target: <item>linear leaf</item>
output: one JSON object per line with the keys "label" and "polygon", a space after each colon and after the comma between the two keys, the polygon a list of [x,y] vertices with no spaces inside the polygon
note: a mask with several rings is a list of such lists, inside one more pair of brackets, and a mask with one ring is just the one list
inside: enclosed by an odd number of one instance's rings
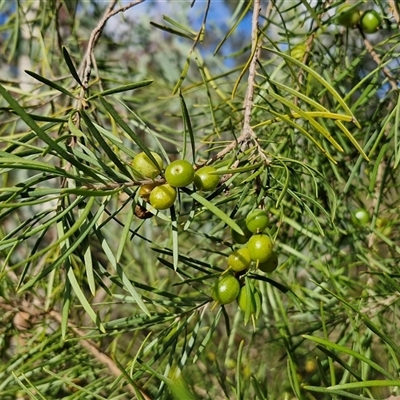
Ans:
{"label": "linear leaf", "polygon": [[305,338],[319,344],[335,350],[342,353],[347,354],[365,363],[375,370],[379,372],[384,376],[391,380],[394,380],[394,377],[387,371],[379,365],[373,361],[361,354],[353,350],[335,343],[329,341],[318,337],[307,335],[301,335]]}
{"label": "linear leaf", "polygon": [[330,386],[329,385],[328,390],[340,390],[353,389],[371,387],[381,387],[400,386],[400,380],[363,380],[365,381],[347,383]]}
{"label": "linear leaf", "polygon": [[128,177],[132,179],[132,176],[130,172],[117,156],[114,151],[110,148],[100,133],[94,125],[85,111],[81,110],[80,112],[87,127],[92,134],[101,146],[102,150],[106,153],[109,158],[120,171]]}
{"label": "linear leaf", "polygon": [[88,98],[87,101],[89,101],[95,98],[102,96],[124,92],[147,86],[153,83],[153,80],[144,80],[142,81],[136,82],[129,84],[110,89],[104,91],[93,95]]}
{"label": "linear leaf", "polygon": [[158,164],[151,152],[141,139],[134,132],[129,126],[119,115],[109,102],[107,102],[104,98],[100,97],[100,99],[103,105],[115,121],[133,140],[140,148],[151,160],[155,165],[159,165]]}
{"label": "linear leaf", "polygon": [[63,55],[69,70],[74,78],[78,84],[82,87],[83,85],[76,70],[72,60],[65,46],[62,46],[62,49]]}
{"label": "linear leaf", "polygon": [[190,192],[190,196],[207,209],[218,217],[234,230],[241,235],[245,235],[244,234],[242,230],[239,225],[226,214],[216,206],[212,203],[206,199],[195,192],[191,193]]}
{"label": "linear leaf", "polygon": [[341,97],[337,91],[323,78],[315,71],[311,68],[294,58],[289,55],[279,51],[271,48],[262,47],[267,51],[271,52],[293,63],[309,73],[310,74],[327,89],[343,108],[347,113],[353,117],[353,121],[359,129],[361,127],[356,118],[353,114],[350,109],[345,102]]}
{"label": "linear leaf", "polygon": [[100,331],[104,333],[105,329],[98,316],[93,309],[88,301],[79,284],[77,280],[72,267],[69,267],[67,274],[69,280],[72,288],[77,296],[82,306],[91,319],[94,324],[98,327]]}
{"label": "linear leaf", "polygon": [[69,96],[73,98],[75,98],[75,96],[69,91],[63,87],[50,80],[39,75],[32,71],[26,70],[25,69],[25,73],[26,73],[34,78],[39,81],[51,87],[56,90]]}
{"label": "linear leaf", "polygon": [[83,164],[79,162],[63,147],[46,134],[46,132],[40,127],[35,122],[0,83],[0,93],[13,109],[30,128],[36,133],[38,137],[46,143],[50,148],[64,160],[69,162],[73,165],[80,171],[85,172],[85,174],[94,178],[101,181],[102,179],[90,168]]}

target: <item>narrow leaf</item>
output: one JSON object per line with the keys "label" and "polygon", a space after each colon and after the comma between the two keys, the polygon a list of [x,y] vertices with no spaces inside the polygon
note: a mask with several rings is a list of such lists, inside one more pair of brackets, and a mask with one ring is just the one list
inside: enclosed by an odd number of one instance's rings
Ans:
{"label": "narrow leaf", "polygon": [[95,94],[87,99],[87,101],[89,101],[95,98],[102,96],[107,96],[107,95],[119,93],[128,91],[147,86],[153,83],[153,80],[142,80],[144,81],[134,82],[135,83],[125,85],[110,89],[104,91],[99,93]]}
{"label": "narrow leaf", "polygon": [[241,235],[245,235],[244,234],[242,230],[239,225],[226,214],[216,206],[212,203],[206,199],[195,192],[191,193],[190,192],[190,196],[207,209],[218,217],[234,230]]}
{"label": "narrow leaf", "polygon": [[63,46],[62,49],[63,55],[69,70],[74,78],[78,84],[82,87],[83,85],[76,70],[72,60],[66,48],[66,47]]}
{"label": "narrow leaf", "polygon": [[56,90],[65,94],[73,98],[75,98],[75,96],[69,91],[63,87],[50,80],[39,75],[32,71],[26,70],[25,69],[25,73],[26,73],[34,78],[39,81],[51,87]]}

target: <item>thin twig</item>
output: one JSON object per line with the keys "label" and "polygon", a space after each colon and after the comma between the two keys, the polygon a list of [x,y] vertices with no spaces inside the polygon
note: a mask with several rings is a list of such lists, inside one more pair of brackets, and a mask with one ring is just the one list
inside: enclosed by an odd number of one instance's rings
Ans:
{"label": "thin twig", "polygon": [[[74,334],[81,338],[80,339],[79,343],[101,363],[106,366],[115,377],[121,377],[121,372],[117,365],[108,355],[103,352],[90,340],[84,339],[85,333],[80,330],[75,324],[68,320],[68,326]],[[60,324],[62,323],[62,317],[58,311],[52,310],[49,312],[49,316],[51,317]],[[133,394],[135,394],[135,389],[131,384],[127,384],[129,391]],[[142,395],[146,400],[151,400],[142,390],[138,389]]]}
{"label": "thin twig", "polygon": [[394,17],[397,23],[398,27],[400,27],[400,11],[398,3],[397,3],[393,0],[389,0],[389,5],[392,11]]}
{"label": "thin twig", "polygon": [[254,54],[250,63],[249,67],[249,71],[247,83],[247,88],[245,97],[244,102],[244,117],[243,124],[242,133],[245,137],[245,141],[256,137],[251,127],[251,117],[253,105],[254,92],[254,88],[255,84],[257,63],[260,55],[260,48],[258,40],[259,19],[261,8],[260,0],[254,0],[253,12],[252,21],[252,31],[251,36],[252,46],[251,53]]}
{"label": "thin twig", "polygon": [[372,58],[378,66],[381,66],[382,71],[388,79],[390,84],[392,88],[392,90],[397,90],[398,88],[398,82],[391,73],[389,69],[385,66],[382,66],[382,62],[380,57],[376,51],[374,50],[373,46],[368,39],[365,38],[365,37],[360,28],[360,31],[363,36],[365,46],[367,50],[370,54]]}
{"label": "thin twig", "polygon": [[[102,18],[96,27],[92,32],[90,36],[87,48],[82,67],[83,72],[81,76],[82,86],[83,84],[82,91],[86,91],[88,87],[91,73],[92,59],[94,49],[101,34],[108,20],[113,16],[121,12],[123,12],[139,4],[144,2],[146,0],[137,0],[115,10],[114,9],[117,0],[112,0],[110,4],[106,10]],[[83,99],[83,92],[82,96]]]}
{"label": "thin twig", "polygon": [[261,8],[261,4],[260,0],[254,0],[253,9],[251,39],[252,44],[251,51],[252,57],[250,61],[248,75],[246,92],[243,105],[244,111],[244,115],[242,128],[240,136],[215,155],[208,163],[212,163],[218,159],[222,158],[236,147],[241,145],[241,150],[244,151],[248,148],[250,141],[253,141],[261,157],[263,157],[266,163],[269,164],[270,160],[264,153],[251,126],[251,119],[253,106],[254,94],[257,66],[260,55],[259,28],[259,20]]}

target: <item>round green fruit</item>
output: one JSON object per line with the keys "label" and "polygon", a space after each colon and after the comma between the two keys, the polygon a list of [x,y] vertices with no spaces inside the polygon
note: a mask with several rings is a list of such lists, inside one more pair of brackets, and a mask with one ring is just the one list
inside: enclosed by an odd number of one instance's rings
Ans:
{"label": "round green fruit", "polygon": [[238,280],[232,275],[225,275],[218,279],[213,289],[213,296],[215,300],[221,304],[227,304],[232,302],[238,297],[240,289],[240,285]]}
{"label": "round green fruit", "polygon": [[264,262],[259,264],[258,268],[263,272],[268,273],[275,271],[278,266],[278,258],[277,254],[273,251],[270,257]]}
{"label": "round green fruit", "polygon": [[255,209],[250,212],[246,218],[246,225],[249,231],[253,233],[259,233],[263,231],[267,226],[269,222],[269,219],[265,211],[264,211],[260,209]]}
{"label": "round green fruit", "polygon": [[336,23],[345,27],[350,28],[354,27],[359,21],[360,19],[360,13],[358,9],[353,7],[350,5],[345,3],[338,7],[336,19]]}
{"label": "round green fruit", "polygon": [[266,262],[272,254],[273,250],[273,244],[271,239],[266,235],[262,234],[258,234],[252,236],[249,240],[247,246],[250,256],[253,261],[257,261],[260,263]]}
{"label": "round green fruit", "polygon": [[206,191],[210,191],[214,190],[217,186],[220,178],[219,175],[213,174],[217,171],[215,167],[211,166],[204,166],[199,169],[195,172],[194,179],[194,184],[198,190]]}
{"label": "round green fruit", "polygon": [[154,164],[152,160],[143,152],[141,152],[135,156],[132,162],[132,166],[133,168],[141,178],[146,178],[153,179],[158,176],[163,168],[163,162],[161,158],[157,153],[151,152],[157,164]]}
{"label": "round green fruit", "polygon": [[257,305],[261,305],[261,295],[259,291],[254,287],[250,291],[246,286],[242,286],[240,290],[237,300],[240,309],[244,312],[246,312],[246,310],[249,306],[249,314],[251,315],[256,313],[257,311]]}
{"label": "round green fruit", "polygon": [[382,23],[382,18],[380,14],[376,11],[374,10],[368,10],[363,13],[360,23],[363,32],[368,33],[373,33],[377,32],[380,28]]}
{"label": "round green fruit", "polygon": [[228,264],[233,271],[238,272],[246,270],[250,266],[251,260],[249,252],[247,248],[243,248],[236,250],[228,256]]}
{"label": "round green fruit", "polygon": [[244,233],[244,235],[239,234],[239,233],[232,229],[231,228],[231,232],[232,238],[234,242],[239,244],[243,244],[247,243],[252,234],[247,228],[245,220],[238,220],[237,223]]}
{"label": "round green fruit", "polygon": [[149,201],[149,197],[156,184],[143,184],[145,185],[141,185],[139,191],[139,196],[145,200],[145,201]]}
{"label": "round green fruit", "polygon": [[363,208],[359,208],[353,212],[351,218],[354,225],[360,226],[364,226],[370,222],[370,216],[368,212],[364,209]]}
{"label": "round green fruit", "polygon": [[155,209],[160,210],[164,210],[169,208],[173,205],[175,201],[177,196],[177,192],[175,188],[168,184],[163,184],[155,187],[151,192],[149,198],[150,203]]}
{"label": "round green fruit", "polygon": [[190,185],[193,181],[195,173],[194,169],[191,163],[185,160],[177,160],[170,163],[167,167],[165,171],[165,178],[167,182],[172,186],[180,188],[180,187],[184,187]]}
{"label": "round green fruit", "polygon": [[290,56],[294,58],[299,61],[302,61],[305,55],[307,48],[305,44],[298,44],[292,48],[290,52]]}

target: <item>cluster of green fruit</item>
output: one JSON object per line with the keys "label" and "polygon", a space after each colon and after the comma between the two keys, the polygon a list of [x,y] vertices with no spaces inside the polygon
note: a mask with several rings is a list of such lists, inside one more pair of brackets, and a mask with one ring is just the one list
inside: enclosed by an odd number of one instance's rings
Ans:
{"label": "cluster of green fruit", "polygon": [[[237,222],[244,234],[242,235],[232,229],[232,238],[235,243],[244,246],[233,251],[229,256],[227,261],[228,267],[215,283],[212,290],[212,296],[217,304],[225,305],[237,300],[240,308],[249,316],[257,316],[261,308],[261,295],[259,291],[250,280],[246,278],[246,272],[251,269],[260,270],[267,273],[273,272],[278,267],[278,258],[273,249],[273,243],[269,236],[264,232],[270,222],[265,210],[255,209],[249,213],[246,219]],[[211,166],[204,166],[196,170],[191,163],[185,160],[177,160],[170,163],[165,169],[161,157],[156,153],[152,152],[148,154],[141,152],[135,156],[132,162],[132,167],[137,177],[144,180],[139,189],[139,196],[157,210],[164,210],[173,206],[177,196],[177,190],[193,183],[198,190],[205,191],[213,191],[219,183],[219,176],[215,167]],[[143,219],[154,215],[138,204],[139,210],[135,210],[136,215]],[[155,179],[161,174],[165,179]]]}
{"label": "cluster of green fruit", "polygon": [[365,11],[361,14],[357,7],[344,3],[337,9],[338,13],[336,17],[335,17],[337,24],[341,25],[347,28],[352,28],[358,25],[362,30],[364,32],[369,34],[377,32],[380,28],[382,23],[382,18],[380,14],[376,11],[371,9]]}
{"label": "cluster of green fruit", "polygon": [[[177,192],[178,188],[182,188],[194,183],[198,190],[206,191],[210,191],[215,189],[219,182],[219,177],[216,173],[216,168],[212,166],[205,166],[200,168],[196,171],[192,164],[185,160],[176,160],[169,164],[164,171],[164,163],[160,156],[155,152],[151,152],[152,160],[147,153],[141,152],[135,156],[132,162],[132,167],[139,178],[144,179],[151,179],[153,182],[141,185],[139,192],[140,197],[147,201],[157,210],[165,210],[172,207],[177,197]],[[164,173],[165,183],[159,183],[154,180],[157,176]]]}
{"label": "cluster of green fruit", "polygon": [[[255,315],[257,317],[260,310],[261,300],[261,295],[257,288],[247,280],[243,278],[244,274],[252,268],[260,270],[267,273],[273,272],[278,266],[278,259],[277,255],[273,250],[273,242],[267,234],[263,233],[269,224],[269,219],[265,211],[260,209],[255,209],[249,213],[245,220],[238,223],[245,235],[241,235],[232,229],[232,238],[236,243],[245,245],[245,246],[233,251],[229,256],[227,260],[228,267],[224,273],[218,279],[213,287],[212,294],[215,301],[219,304],[227,304],[237,300],[240,309],[249,315]],[[245,280],[247,283],[243,284]]]}

